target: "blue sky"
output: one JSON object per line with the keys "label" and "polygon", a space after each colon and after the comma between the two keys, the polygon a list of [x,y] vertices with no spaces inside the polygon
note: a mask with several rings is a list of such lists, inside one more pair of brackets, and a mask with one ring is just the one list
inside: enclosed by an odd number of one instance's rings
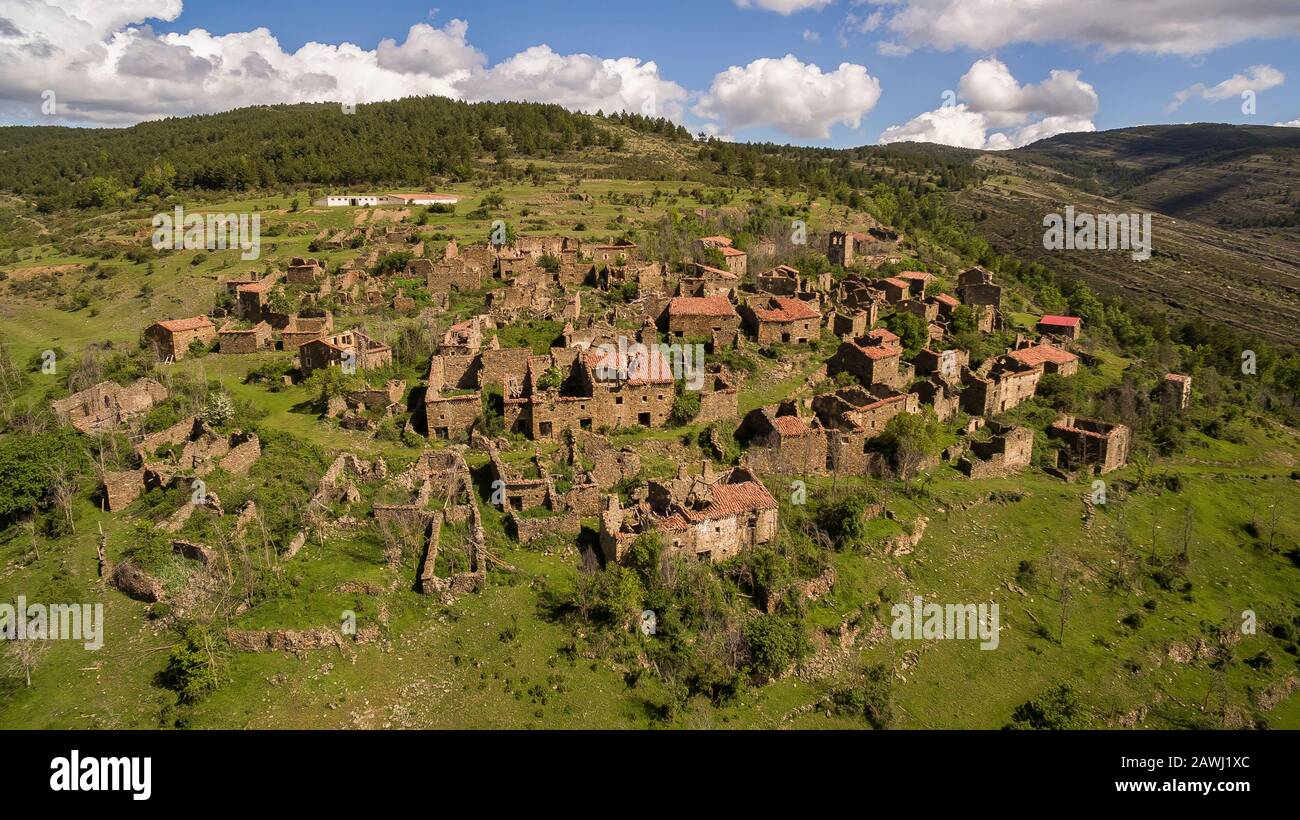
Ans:
{"label": "blue sky", "polygon": [[[540,98],[582,108],[609,101],[608,84],[624,82],[622,101],[651,93],[658,102],[654,111],[731,138],[839,146],[874,144],[892,127],[890,139],[925,138],[980,147],[1005,147],[1062,130],[1106,129],[1141,124],[1209,121],[1268,125],[1300,119],[1300,9],[1278,12],[1271,0],[1225,0],[1218,10],[1207,0],[1185,20],[1166,9],[1149,8],[1149,19],[1115,20],[1135,4],[1106,0],[1071,5],[1063,0],[1004,0],[1017,16],[965,24],[952,17],[977,0],[657,0],[653,2],[442,2],[437,6],[406,0],[360,4],[343,0],[223,0],[115,0],[123,11],[113,19],[91,20],[77,35],[107,45],[104,63],[122,75],[120,85],[96,89],[72,80],[64,82],[62,122],[109,125],[268,101],[272,84],[286,100],[343,98],[351,73],[326,59],[292,58],[306,43],[351,44],[373,54],[385,39],[400,47],[418,23],[432,30],[434,52],[447,37],[464,48],[466,57],[418,83],[419,60],[403,62],[404,77],[351,78],[358,101],[414,93],[448,93],[468,99]],[[55,76],[75,70],[78,61],[24,46],[18,62],[0,57],[0,122],[37,122],[41,81],[60,92]],[[37,16],[15,15],[10,27],[33,42],[66,43],[67,31]],[[625,67],[607,72],[574,59],[574,55],[654,63],[658,73],[639,70],[635,95]],[[248,70],[222,77],[258,47],[277,80],[258,87]],[[239,40],[259,27],[270,29],[283,55]],[[540,44],[554,52],[507,70],[493,68]],[[547,86],[572,69],[585,88]],[[1244,113],[1239,88],[1255,90],[1255,113]],[[957,110],[944,112],[944,90],[954,90]],[[1076,72],[1038,89],[1053,71]],[[995,92],[1009,85],[1018,95],[1010,102]],[[1187,88],[1186,101],[1170,110],[1176,93]],[[324,64],[323,76],[301,78]],[[806,89],[812,101],[791,101]],[[199,42],[196,28],[215,36]],[[0,38],[7,11],[0,4]],[[730,84],[715,79],[731,69]],[[865,19],[867,31],[849,30]]]}

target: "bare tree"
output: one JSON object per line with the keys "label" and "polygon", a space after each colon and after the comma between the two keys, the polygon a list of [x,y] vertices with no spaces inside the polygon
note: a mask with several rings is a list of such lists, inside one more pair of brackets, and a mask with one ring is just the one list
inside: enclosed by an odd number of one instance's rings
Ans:
{"label": "bare tree", "polygon": [[23,675],[27,687],[31,686],[33,672],[47,648],[47,644],[43,641],[26,639],[9,641],[6,648],[7,662],[7,669],[10,675]]}

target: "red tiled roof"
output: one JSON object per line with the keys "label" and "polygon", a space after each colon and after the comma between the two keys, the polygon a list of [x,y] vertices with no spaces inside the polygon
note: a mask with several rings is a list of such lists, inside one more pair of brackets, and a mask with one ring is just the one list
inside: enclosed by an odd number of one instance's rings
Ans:
{"label": "red tiled roof", "polygon": [[587,353],[584,357],[585,363],[593,369],[597,378],[608,380],[616,378],[623,372],[629,384],[671,383],[675,380],[670,362],[659,350],[649,350],[635,351],[626,356],[625,368],[620,366],[620,353],[617,349],[600,348]]}
{"label": "red tiled roof", "polygon": [[1058,326],[1067,327],[1078,327],[1081,323],[1081,319],[1077,317],[1057,315],[1044,315],[1039,322],[1040,325]]}
{"label": "red tiled roof", "polygon": [[776,307],[762,306],[755,306],[753,310],[755,315],[760,321],[785,322],[819,318],[820,314],[801,299],[788,297],[774,297],[767,303]]}
{"label": "red tiled roof", "polygon": [[890,277],[882,280],[883,282],[888,283],[896,287],[907,289],[910,285],[905,281],[895,277]]}
{"label": "red tiled roof", "polygon": [[855,343],[855,347],[864,355],[873,360],[879,360],[895,356],[900,356],[903,352],[903,348],[890,345],[863,345]]}
{"label": "red tiled roof", "polygon": [[728,298],[721,296],[712,297],[674,297],[669,304],[669,314],[673,316],[692,316],[735,317],[735,310]]}
{"label": "red tiled roof", "polygon": [[714,520],[763,509],[776,509],[778,504],[762,483],[748,481],[732,484],[718,484],[711,487],[712,503],[700,511],[686,510],[686,516],[693,522],[705,520]]}
{"label": "red tiled roof", "polygon": [[725,235],[717,235],[715,236],[703,237],[699,240],[702,244],[707,245],[730,246],[733,240]]}
{"label": "red tiled roof", "polygon": [[729,278],[734,279],[735,275],[727,270],[720,269],[698,262],[693,262],[694,266],[699,269],[703,270],[722,278]]}
{"label": "red tiled roof", "polygon": [[887,343],[894,343],[900,341],[900,337],[896,334],[886,328],[878,328],[868,332],[868,338],[877,339]]}
{"label": "red tiled roof", "polygon": [[1078,357],[1074,354],[1048,344],[1041,344],[1014,351],[1008,354],[1009,358],[1028,366],[1036,366],[1048,362],[1060,365],[1076,361]]}
{"label": "red tiled roof", "polygon": [[897,278],[906,280],[927,282],[932,280],[936,277],[926,272],[912,271],[902,272],[897,274]]}
{"label": "red tiled roof", "polygon": [[948,293],[935,294],[933,298],[937,301],[951,307],[956,307],[960,305],[960,301]]}
{"label": "red tiled roof", "polygon": [[158,321],[157,324],[170,332],[179,332],[193,330],[205,327],[215,327],[208,317],[198,316],[184,319]]}
{"label": "red tiled roof", "polygon": [[746,255],[744,251],[728,246],[724,246],[719,249],[723,255],[729,257],[742,256]]}
{"label": "red tiled roof", "polygon": [[787,415],[774,418],[774,425],[779,433],[783,436],[799,436],[808,434],[811,430],[804,421],[796,416]]}

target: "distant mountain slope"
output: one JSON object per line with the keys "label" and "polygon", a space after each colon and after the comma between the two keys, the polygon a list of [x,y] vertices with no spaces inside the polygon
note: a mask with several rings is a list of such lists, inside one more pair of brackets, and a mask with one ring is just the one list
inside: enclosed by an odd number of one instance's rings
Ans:
{"label": "distant mountain slope", "polygon": [[1172,216],[1224,227],[1300,227],[1300,128],[1197,124],[1191,125],[1139,127],[1102,132],[1061,135],[1006,154],[1021,166],[1046,168],[1061,175],[1075,187]]}

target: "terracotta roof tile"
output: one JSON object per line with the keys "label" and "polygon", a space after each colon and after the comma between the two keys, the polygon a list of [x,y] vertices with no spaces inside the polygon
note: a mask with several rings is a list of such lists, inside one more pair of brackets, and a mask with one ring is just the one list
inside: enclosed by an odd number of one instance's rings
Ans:
{"label": "terracotta roof tile", "polygon": [[674,297],[669,304],[669,314],[675,316],[702,316],[735,317],[735,310],[728,298],[721,296],[712,297]]}
{"label": "terracotta roof tile", "polygon": [[754,306],[753,310],[756,317],[761,321],[784,322],[821,318],[819,313],[802,300],[789,297],[774,297],[765,305]]}
{"label": "terracotta roof tile", "polygon": [[198,316],[184,319],[158,321],[157,324],[170,332],[178,332],[194,330],[207,327],[215,327],[208,317]]}
{"label": "terracotta roof tile", "polygon": [[1041,344],[1010,352],[1007,356],[1024,365],[1034,366],[1049,362],[1060,365],[1079,360],[1077,355],[1048,344]]}

